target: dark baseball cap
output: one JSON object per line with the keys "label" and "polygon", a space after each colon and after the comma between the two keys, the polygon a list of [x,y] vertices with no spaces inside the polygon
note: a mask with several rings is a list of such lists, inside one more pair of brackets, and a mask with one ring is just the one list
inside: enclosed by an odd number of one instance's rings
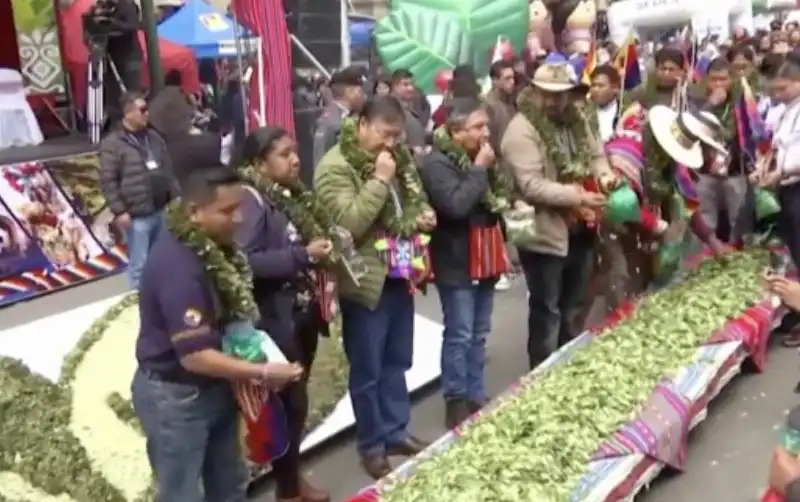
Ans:
{"label": "dark baseball cap", "polygon": [[330,85],[357,86],[362,86],[364,81],[363,71],[359,68],[351,66],[339,70],[332,75],[330,81]]}

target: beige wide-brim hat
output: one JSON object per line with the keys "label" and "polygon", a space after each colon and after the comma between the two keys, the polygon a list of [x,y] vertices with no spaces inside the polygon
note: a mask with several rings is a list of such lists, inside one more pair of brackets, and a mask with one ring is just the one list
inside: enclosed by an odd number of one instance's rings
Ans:
{"label": "beige wide-brim hat", "polygon": [[568,91],[576,87],[578,83],[575,71],[566,61],[562,63],[544,63],[536,70],[531,81],[532,85],[546,91],[553,92],[563,92]]}
{"label": "beige wide-brim hat", "polygon": [[702,143],[724,154],[728,153],[727,149],[724,144],[719,141],[720,132],[723,126],[716,116],[710,112],[706,111],[701,111],[696,114],[689,112],[682,113],[681,120],[684,127],[689,131]]}
{"label": "beige wide-brim hat", "polygon": [[683,132],[678,122],[678,113],[669,107],[661,105],[652,107],[648,113],[648,124],[656,140],[664,151],[675,161],[692,169],[700,169],[704,163],[702,149],[699,141],[691,138]]}

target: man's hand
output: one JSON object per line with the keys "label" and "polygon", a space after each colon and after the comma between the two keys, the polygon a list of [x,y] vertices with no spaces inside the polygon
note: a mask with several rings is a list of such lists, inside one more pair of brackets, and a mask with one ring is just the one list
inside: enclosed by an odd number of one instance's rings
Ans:
{"label": "man's hand", "polygon": [[266,363],[262,373],[262,378],[265,384],[272,390],[277,391],[282,389],[292,383],[299,381],[302,377],[304,371],[302,366],[297,363]]}
{"label": "man's hand", "polygon": [[531,208],[531,205],[530,205],[523,200],[519,199],[515,201],[513,205],[514,209],[521,211],[527,210],[527,209]]}
{"label": "man's hand", "polygon": [[769,471],[769,486],[784,495],[787,486],[789,483],[800,476],[800,459],[793,456],[780,447],[776,447],[773,452],[772,458]]}
{"label": "man's hand", "polygon": [[330,240],[326,239],[316,238],[309,243],[305,248],[308,255],[313,259],[319,259],[324,257],[328,255],[332,248],[332,244]]}
{"label": "man's hand", "polygon": [[766,172],[761,179],[758,186],[764,188],[774,187],[778,185],[783,177],[783,173],[778,169],[773,169],[773,170]]}
{"label": "man's hand", "polygon": [[781,275],[773,274],[765,277],[768,290],[779,297],[785,305],[794,310],[800,310],[800,285],[797,281],[791,280]]}
{"label": "man's hand", "polygon": [[727,97],[727,91],[722,88],[717,88],[712,91],[708,97],[708,103],[713,106],[718,106],[722,104],[726,101]]}
{"label": "man's hand", "polygon": [[131,228],[132,220],[130,214],[126,213],[119,213],[114,219],[114,223],[122,232],[126,231]]}
{"label": "man's hand", "polygon": [[424,210],[421,214],[417,216],[416,221],[417,226],[420,231],[425,232],[430,232],[436,227],[437,221],[435,213],[431,210]]}
{"label": "man's hand", "polygon": [[622,181],[621,177],[613,174],[604,174],[598,178],[598,185],[601,191],[605,193],[610,192],[617,188],[621,185]]}
{"label": "man's hand", "polygon": [[487,168],[491,167],[495,164],[496,156],[495,152],[489,142],[485,142],[481,147],[478,153],[475,158],[474,162],[476,166]]}
{"label": "man's hand", "polygon": [[708,245],[715,257],[718,258],[735,250],[732,247],[728,245],[715,236],[712,236],[708,243]]}
{"label": "man's hand", "polygon": [[588,208],[593,209],[599,209],[605,206],[606,202],[606,197],[602,194],[594,192],[584,191],[581,195],[581,205]]}
{"label": "man's hand", "polygon": [[758,167],[752,172],[748,176],[749,182],[756,186],[760,186],[763,179],[764,179],[765,172],[762,168]]}
{"label": "man's hand", "polygon": [[394,178],[396,171],[396,161],[390,152],[386,151],[382,151],[377,156],[375,164],[375,177],[385,182],[389,182]]}

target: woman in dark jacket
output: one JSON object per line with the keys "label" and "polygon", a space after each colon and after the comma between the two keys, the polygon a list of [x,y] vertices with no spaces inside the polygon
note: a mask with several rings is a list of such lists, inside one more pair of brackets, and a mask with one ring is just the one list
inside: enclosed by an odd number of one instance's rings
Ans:
{"label": "woman in dark jacket", "polygon": [[278,393],[287,414],[291,435],[289,452],[271,464],[275,473],[278,502],[324,502],[329,500],[329,495],[312,487],[299,474],[299,449],[308,410],[307,377],[315,356],[319,334],[326,334],[332,306],[326,299],[330,292],[322,279],[327,275],[318,267],[324,264],[332,246],[318,212],[314,210],[314,194],[305,189],[299,180],[300,165],[295,143],[285,130],[274,127],[263,127],[252,132],[244,141],[242,159],[237,168],[246,181],[244,198],[240,206],[242,220],[237,230],[236,241],[247,255],[253,272],[255,297],[261,316],[258,327],[269,334],[290,361],[301,363],[306,370],[305,379]]}

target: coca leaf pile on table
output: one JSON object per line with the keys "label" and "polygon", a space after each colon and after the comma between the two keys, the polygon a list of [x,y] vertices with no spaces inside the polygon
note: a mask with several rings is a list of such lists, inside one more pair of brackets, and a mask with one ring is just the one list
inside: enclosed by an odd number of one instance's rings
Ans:
{"label": "coca leaf pile on table", "polygon": [[381,489],[380,502],[418,502],[434,500],[453,502],[566,502],[600,445],[621,426],[636,416],[639,406],[644,403],[660,380],[690,362],[697,349],[730,318],[739,314],[762,295],[759,283],[759,275],[769,261],[766,251],[746,251],[703,263],[678,284],[643,299],[632,316],[609,330],[579,351],[568,361],[525,383],[516,395],[507,397],[496,409],[479,418],[449,449],[420,463],[415,474],[406,480],[386,483]]}

